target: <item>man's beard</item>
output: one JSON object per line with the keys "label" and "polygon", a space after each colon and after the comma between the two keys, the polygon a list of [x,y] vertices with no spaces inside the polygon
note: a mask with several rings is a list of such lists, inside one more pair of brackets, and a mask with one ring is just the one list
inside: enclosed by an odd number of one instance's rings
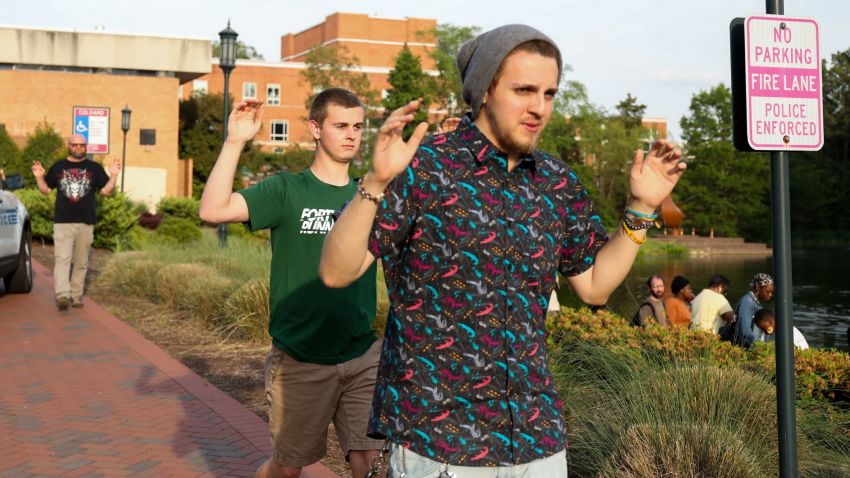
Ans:
{"label": "man's beard", "polygon": [[87,154],[87,150],[83,150],[81,151],[71,151],[69,155],[76,159],[85,159]]}
{"label": "man's beard", "polygon": [[512,154],[519,156],[523,156],[531,153],[536,147],[539,136],[539,133],[531,142],[523,143],[515,140],[510,134],[510,132],[502,133],[501,124],[498,117],[485,107],[484,112],[487,116],[490,124],[494,126],[493,130],[497,137],[495,138],[505,153]]}

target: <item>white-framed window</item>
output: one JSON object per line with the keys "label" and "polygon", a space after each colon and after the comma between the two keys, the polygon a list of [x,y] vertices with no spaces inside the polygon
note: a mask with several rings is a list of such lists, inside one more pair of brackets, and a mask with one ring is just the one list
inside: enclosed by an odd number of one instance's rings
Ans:
{"label": "white-framed window", "polygon": [[266,105],[280,105],[280,93],[281,89],[280,84],[267,84],[267,90]]}
{"label": "white-framed window", "polygon": [[270,141],[275,142],[288,142],[288,120],[271,120],[270,125]]}
{"label": "white-framed window", "polygon": [[207,80],[193,80],[193,88],[192,92],[193,96],[197,96],[204,95],[208,93],[208,84]]}
{"label": "white-framed window", "polygon": [[257,86],[255,82],[242,82],[242,99],[257,99]]}

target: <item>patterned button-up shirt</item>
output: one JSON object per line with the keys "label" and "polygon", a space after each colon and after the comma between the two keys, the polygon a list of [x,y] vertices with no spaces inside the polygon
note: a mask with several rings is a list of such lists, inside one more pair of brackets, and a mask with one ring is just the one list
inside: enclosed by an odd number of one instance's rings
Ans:
{"label": "patterned button-up shirt", "polygon": [[369,430],[371,437],[387,437],[432,460],[463,466],[508,466],[544,458],[564,449],[566,443],[561,401],[549,372],[545,342],[545,314],[558,271],[569,277],[591,268],[597,253],[608,237],[579,179],[564,162],[537,150],[525,157],[509,172],[506,158],[466,116],[454,132],[429,137],[421,145],[407,169],[392,182],[376,215],[369,242],[370,253],[383,260],[390,305]]}

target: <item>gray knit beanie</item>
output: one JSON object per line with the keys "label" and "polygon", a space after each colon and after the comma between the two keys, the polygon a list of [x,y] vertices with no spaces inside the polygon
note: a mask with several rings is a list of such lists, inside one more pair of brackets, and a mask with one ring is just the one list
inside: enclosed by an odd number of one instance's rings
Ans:
{"label": "gray knit beanie", "polygon": [[526,25],[512,24],[499,27],[482,34],[462,45],[457,55],[457,65],[463,85],[462,91],[465,102],[471,106],[474,119],[481,107],[483,98],[501,64],[511,51],[522,43],[534,40],[541,40],[553,46],[558,52],[559,82],[562,65],[562,60],[560,51],[554,41],[538,30]]}

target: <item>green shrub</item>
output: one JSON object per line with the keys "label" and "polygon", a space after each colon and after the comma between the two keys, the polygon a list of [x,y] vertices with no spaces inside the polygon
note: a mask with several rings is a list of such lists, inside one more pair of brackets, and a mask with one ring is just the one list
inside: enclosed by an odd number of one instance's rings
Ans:
{"label": "green shrub", "polygon": [[231,223],[227,225],[227,229],[228,237],[238,237],[252,241],[261,244],[268,244],[271,237],[270,230],[266,229],[252,232],[242,224]]}
{"label": "green shrub", "polygon": [[226,302],[227,297],[234,287],[230,280],[220,276],[212,267],[200,264],[181,264],[166,265],[158,273],[156,279],[156,289],[161,302],[177,310],[204,315],[200,312],[212,311],[210,321],[220,320],[220,306],[216,305]]}
{"label": "green shrub", "polygon": [[[571,476],[652,478],[657,477],[775,477],[778,464],[775,386],[767,375],[749,372],[738,366],[718,366],[703,359],[680,361],[663,359],[656,355],[630,354],[627,349],[612,350],[598,343],[557,337],[549,351],[550,364],[566,408]],[[838,427],[826,428],[805,409],[799,409],[798,455],[802,476],[840,476],[834,470],[850,470],[844,444],[821,438],[821,442],[811,442],[808,436],[837,431]]]}
{"label": "green shrub", "polygon": [[26,207],[30,216],[33,236],[34,239],[39,239],[52,241],[54,210],[55,197],[56,193],[53,190],[49,195],[45,195],[36,189],[22,189],[15,191],[15,194]]}
{"label": "green shrub", "polygon": [[[552,315],[547,325],[553,336],[569,343],[588,342],[603,346],[620,354],[637,354],[660,360],[674,361],[705,360],[709,363],[723,366],[738,365],[770,377],[775,377],[775,354],[772,344],[761,344],[749,351],[722,341],[715,334],[685,329],[669,329],[653,325],[645,329],[633,327],[623,318],[604,311],[592,313],[587,309],[562,308],[560,312]],[[797,392],[799,398],[811,397],[843,403],[850,403],[850,354],[834,350],[809,349],[795,352],[795,364]]]}
{"label": "green shrub", "polygon": [[260,342],[268,342],[269,338],[268,332],[269,314],[269,280],[256,278],[243,284],[230,296],[225,305],[225,314],[229,323],[224,325],[224,330],[236,338]]}
{"label": "green shrub", "polygon": [[191,221],[197,225],[202,224],[199,215],[199,202],[197,199],[184,197],[163,197],[157,206],[157,213],[168,217],[181,218]]}
{"label": "green shrub", "polygon": [[160,223],[155,232],[157,237],[166,243],[181,244],[187,244],[198,240],[202,237],[202,232],[194,221],[188,219],[175,217],[165,217]]}
{"label": "green shrub", "polygon": [[145,213],[148,213],[148,206],[145,202],[130,200],[132,210],[135,215],[139,216]]}
{"label": "green shrub", "polygon": [[21,151],[17,144],[13,141],[8,133],[6,128],[0,128],[0,168],[4,168],[4,172],[7,176],[17,174],[25,175],[26,173],[31,171],[20,162]]}
{"label": "green shrub", "polygon": [[608,478],[654,478],[658,477],[687,478],[703,476],[712,477],[743,477],[752,478],[772,476],[759,464],[764,462],[750,450],[740,437],[725,428],[717,428],[704,424],[696,424],[657,426],[643,424],[630,427],[623,434],[615,452],[596,476]]}
{"label": "green shrub", "polygon": [[35,131],[27,135],[27,144],[21,152],[21,160],[22,164],[19,167],[27,181],[35,182],[35,177],[32,173],[32,162],[39,161],[46,172],[57,161],[64,159],[68,155],[68,150],[65,141],[53,127],[54,126],[46,121],[43,121],[35,127]]}
{"label": "green shrub", "polygon": [[108,197],[97,193],[97,213],[98,219],[94,229],[94,247],[115,250],[126,243],[131,229],[136,224],[137,216],[133,209],[133,205],[124,193],[114,191]]}
{"label": "green shrub", "polygon": [[153,257],[150,253],[137,251],[115,253],[104,267],[97,280],[100,286],[131,296],[155,301],[159,300],[156,280],[160,270],[165,266],[163,262]]}
{"label": "green shrub", "polygon": [[[137,217],[133,210],[133,205],[124,194],[116,191],[109,196],[97,195],[97,221],[94,231],[94,247],[115,250],[127,244],[130,232],[136,221]],[[32,222],[33,237],[45,240],[52,241],[56,193],[55,189],[47,196],[42,194],[36,189],[23,189],[15,192],[27,208]]]}

